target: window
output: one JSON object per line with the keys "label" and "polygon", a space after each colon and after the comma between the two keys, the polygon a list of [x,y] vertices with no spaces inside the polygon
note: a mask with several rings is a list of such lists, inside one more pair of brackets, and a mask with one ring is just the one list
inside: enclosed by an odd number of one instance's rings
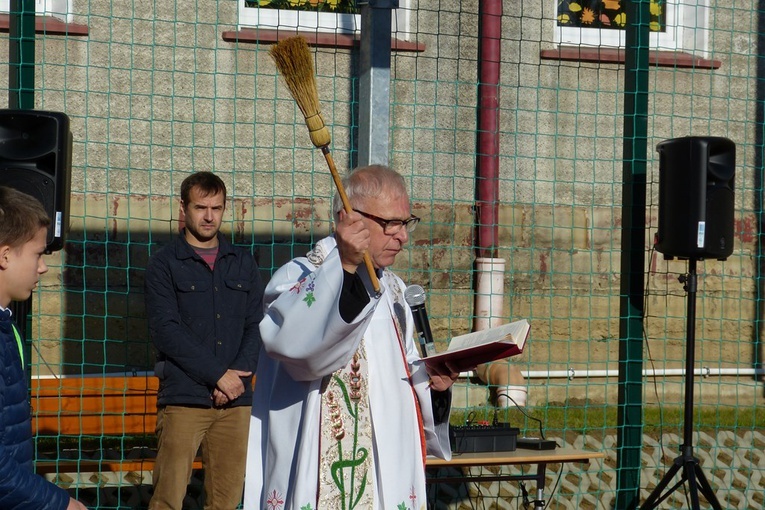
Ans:
{"label": "window", "polygon": [[[557,7],[555,33],[555,42],[564,45],[576,45],[604,47],[625,47],[626,4],[630,0],[556,0]],[[707,29],[709,16],[708,0],[650,0],[650,40],[651,48],[660,50],[696,52],[705,53],[708,45],[708,33]]]}
{"label": "window", "polygon": [[[359,33],[360,16],[350,0],[327,0],[321,4],[318,11],[309,7],[317,2],[313,0],[238,0],[239,6],[239,28],[253,27],[271,29],[286,29],[351,34]],[[409,40],[410,5],[412,0],[399,0],[400,7],[392,12],[392,25],[391,29],[397,38]],[[296,6],[293,8],[278,8],[282,6]]]}
{"label": "window", "polygon": [[[72,20],[72,0],[35,0],[35,14],[38,16],[50,16],[71,24]],[[0,0],[0,12],[5,13],[10,13],[10,0]]]}

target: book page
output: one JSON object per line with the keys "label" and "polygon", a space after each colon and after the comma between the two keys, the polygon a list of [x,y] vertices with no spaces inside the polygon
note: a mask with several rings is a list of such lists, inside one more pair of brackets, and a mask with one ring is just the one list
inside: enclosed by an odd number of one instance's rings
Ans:
{"label": "book page", "polygon": [[434,355],[429,355],[422,359],[426,364],[435,367],[445,367],[453,372],[461,372],[472,369],[480,364],[521,354],[525,345],[530,330],[530,326],[527,320],[521,320],[513,323],[459,336],[453,338],[447,350]]}
{"label": "book page", "polygon": [[516,343],[522,350],[530,324],[524,319],[512,323],[455,337],[451,340],[446,352],[464,349],[497,341],[509,343]]}

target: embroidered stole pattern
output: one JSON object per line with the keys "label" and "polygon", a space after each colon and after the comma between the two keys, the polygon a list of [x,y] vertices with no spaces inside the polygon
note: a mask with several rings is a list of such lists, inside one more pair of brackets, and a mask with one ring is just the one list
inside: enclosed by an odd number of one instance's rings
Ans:
{"label": "embroidered stole pattern", "polygon": [[372,508],[374,497],[373,491],[374,481],[372,431],[368,398],[368,370],[366,352],[363,339],[351,362],[343,369],[332,375],[322,398],[318,508],[350,510],[355,508],[362,509]]}

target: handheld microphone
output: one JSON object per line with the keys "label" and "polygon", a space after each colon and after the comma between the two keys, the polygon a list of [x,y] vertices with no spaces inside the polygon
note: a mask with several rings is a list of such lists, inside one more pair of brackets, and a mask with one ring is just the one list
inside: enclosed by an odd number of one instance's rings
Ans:
{"label": "handheld microphone", "polygon": [[414,284],[407,287],[404,294],[405,300],[410,307],[413,315],[415,327],[417,332],[423,358],[436,353],[434,342],[425,306],[425,292],[422,286]]}

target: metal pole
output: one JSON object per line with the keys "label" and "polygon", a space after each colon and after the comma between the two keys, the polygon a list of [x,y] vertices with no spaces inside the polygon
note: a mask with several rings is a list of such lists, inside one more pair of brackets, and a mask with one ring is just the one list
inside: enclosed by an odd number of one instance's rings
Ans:
{"label": "metal pole", "polygon": [[398,8],[398,0],[369,0],[358,2],[361,13],[360,67],[359,88],[359,121],[358,166],[373,164],[389,165],[389,155],[391,38],[392,9]]}
{"label": "metal pole", "polygon": [[694,390],[695,346],[696,299],[697,289],[697,262],[694,258],[689,261],[689,267],[687,275],[681,277],[680,281],[685,284],[685,288],[688,296],[687,310],[686,339],[686,358],[684,426],[684,438],[683,449],[690,447],[692,450]]}

